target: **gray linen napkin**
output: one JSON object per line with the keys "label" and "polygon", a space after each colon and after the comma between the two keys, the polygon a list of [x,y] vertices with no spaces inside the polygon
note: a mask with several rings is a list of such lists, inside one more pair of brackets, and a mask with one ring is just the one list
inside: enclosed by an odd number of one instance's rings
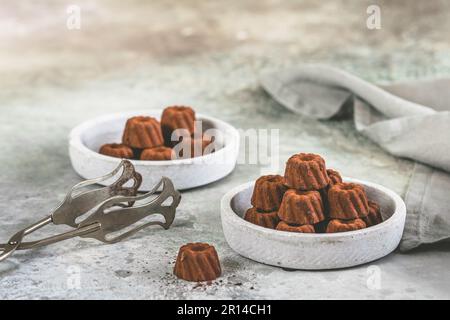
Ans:
{"label": "gray linen napkin", "polygon": [[262,87],[277,101],[294,112],[318,119],[328,119],[342,112],[344,108],[353,107],[354,121],[357,130],[374,141],[387,151],[396,156],[408,158],[416,161],[414,170],[406,195],[407,215],[405,228],[400,247],[400,251],[407,251],[425,243],[431,243],[450,238],[450,79],[439,79],[382,86],[377,86],[339,69],[322,65],[307,65],[300,68],[262,75],[261,80]]}

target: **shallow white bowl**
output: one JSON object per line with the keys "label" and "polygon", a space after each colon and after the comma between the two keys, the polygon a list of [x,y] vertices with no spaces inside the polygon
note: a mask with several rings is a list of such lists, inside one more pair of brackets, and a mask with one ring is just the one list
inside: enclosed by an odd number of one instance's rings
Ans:
{"label": "shallow white bowl", "polygon": [[[214,128],[221,132],[223,148],[213,153],[189,159],[182,159],[163,161],[151,161],[131,160],[137,171],[142,174],[143,180],[140,191],[149,191],[164,175],[172,180],[176,188],[180,190],[201,186],[219,180],[233,171],[237,159],[239,147],[239,132],[228,123],[215,118],[197,114],[197,120],[202,120],[203,130]],[[111,171],[120,163],[121,159],[102,155],[97,152],[102,144],[120,142],[126,120],[133,116],[141,115],[150,116],[160,119],[162,110],[144,110],[103,116],[89,120],[79,125],[72,130],[69,137],[69,152],[72,165],[75,171],[84,178],[89,179],[101,176]],[[106,180],[103,185],[109,185],[112,181]]]}
{"label": "shallow white bowl", "polygon": [[345,178],[345,182],[353,182],[361,184],[365,187],[368,198],[377,202],[380,206],[384,222],[380,224],[365,229],[342,233],[320,234],[296,233],[275,230],[261,227],[248,222],[243,219],[245,211],[251,207],[250,201],[254,186],[254,182],[250,182],[237,187],[230,191],[221,200],[221,215],[223,231],[226,239],[231,248],[243,256],[262,263],[286,268],[314,270],[342,268],[363,264],[384,257],[393,251],[398,245],[402,236],[405,221],[406,209],[404,202],[396,193],[382,186],[372,183],[349,178]]}

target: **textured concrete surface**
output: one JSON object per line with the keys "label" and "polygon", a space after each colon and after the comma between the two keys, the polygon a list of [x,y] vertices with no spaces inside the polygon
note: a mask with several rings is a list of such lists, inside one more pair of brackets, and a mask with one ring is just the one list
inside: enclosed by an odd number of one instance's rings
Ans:
{"label": "textured concrete surface", "polygon": [[[450,75],[449,5],[447,1],[379,1],[382,12],[382,29],[369,31],[365,25],[367,7],[372,1],[241,1],[237,2],[183,1],[48,1],[3,2],[0,6],[0,161],[2,168],[0,183],[0,241],[6,241],[12,232],[40,218],[56,206],[70,186],[80,181],[71,168],[67,152],[67,135],[71,128],[82,121],[101,114],[150,107],[163,107],[169,103],[191,104],[200,112],[224,119],[239,128],[280,128],[280,167],[291,154],[301,151],[316,152],[325,155],[329,165],[348,175],[381,183],[403,195],[413,166],[410,162],[389,156],[365,138],[357,135],[349,120],[312,121],[290,113],[269,98],[258,85],[258,75],[263,72],[308,62],[322,62],[345,68],[369,80],[378,82]],[[167,299],[228,298],[305,298],[314,299],[337,298],[450,298],[450,249],[448,245],[429,246],[407,254],[395,253],[368,266],[325,272],[288,271],[256,263],[239,256],[228,247],[222,234],[219,216],[219,200],[232,187],[257,177],[260,169],[255,165],[239,165],[233,174],[219,182],[184,193],[176,221],[170,230],[147,229],[125,242],[110,246],[100,244],[93,240],[75,239],[37,250],[19,253],[0,265],[0,299],[47,298],[163,298]],[[196,285],[175,279],[171,273],[179,245],[192,241],[204,241],[215,245],[223,263],[223,277],[210,285]],[[66,29],[66,5],[74,3],[81,7],[81,30]],[[47,234],[52,230],[44,229],[35,236]]]}

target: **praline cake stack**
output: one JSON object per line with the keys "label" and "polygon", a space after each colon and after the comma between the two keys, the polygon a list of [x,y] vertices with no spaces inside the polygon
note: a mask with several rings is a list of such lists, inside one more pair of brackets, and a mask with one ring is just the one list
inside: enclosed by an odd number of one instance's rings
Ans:
{"label": "praline cake stack", "polygon": [[[202,133],[199,134],[201,138],[197,138],[195,132],[195,112],[192,108],[185,106],[171,106],[164,109],[161,118],[161,123],[155,118],[147,116],[137,116],[130,118],[126,121],[121,143],[109,143],[101,146],[99,153],[113,157],[140,160],[148,160],[157,161],[186,158],[202,155],[206,152],[205,150],[212,141],[203,137]],[[183,153],[183,149],[178,153],[172,148],[181,141],[186,143],[191,151],[189,155]],[[175,130],[183,130],[183,135],[178,136],[174,133],[181,132]],[[214,152],[214,148],[209,148],[208,152]],[[189,141],[183,141],[185,138]]]}
{"label": "praline cake stack", "polygon": [[263,227],[284,231],[304,233],[329,233],[351,231],[365,228],[382,222],[380,208],[376,203],[368,200],[363,186],[352,183],[345,183],[337,171],[326,168],[325,160],[319,155],[308,153],[299,153],[289,158],[286,165],[284,177],[277,175],[262,176],[256,181],[251,200],[252,208],[248,209],[245,215],[245,220]]}

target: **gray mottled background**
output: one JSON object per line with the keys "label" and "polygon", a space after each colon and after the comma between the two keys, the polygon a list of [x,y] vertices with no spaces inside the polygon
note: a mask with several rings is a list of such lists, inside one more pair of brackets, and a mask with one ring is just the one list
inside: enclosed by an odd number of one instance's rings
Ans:
{"label": "gray mottled background", "polygon": [[[327,163],[347,175],[384,184],[403,195],[412,169],[412,162],[391,157],[365,138],[357,135],[349,119],[324,122],[308,120],[285,110],[267,96],[258,85],[258,76],[261,72],[296,66],[300,63],[321,62],[344,68],[368,80],[380,83],[401,80],[450,75],[450,3],[446,1],[283,1],[161,1],[30,1],[1,2],[0,8],[0,159],[2,166],[0,181],[0,240],[5,241],[16,230],[42,217],[62,200],[69,187],[81,180],[71,168],[67,152],[67,135],[72,127],[91,117],[112,112],[165,106],[172,103],[191,104],[197,111],[226,120],[238,128],[280,128],[280,168],[291,154],[301,151],[319,152],[327,159]],[[0,299],[45,298],[163,298],[167,299],[228,298],[450,298],[450,247],[443,245],[428,246],[407,254],[395,253],[372,264],[344,270],[320,272],[288,271],[256,263],[239,256],[228,247],[222,234],[219,216],[219,201],[223,194],[232,187],[255,178],[260,174],[258,166],[240,165],[231,175],[219,182],[184,193],[176,222],[171,230],[147,229],[125,242],[110,246],[102,245],[93,240],[75,239],[30,252],[21,252],[0,265]],[[175,279],[171,273],[179,245],[192,241],[204,241],[215,245],[222,261],[224,277],[210,285],[196,285]],[[374,2],[381,6],[382,29],[369,31],[366,26],[366,7]],[[74,3],[81,8],[81,30],[66,29],[66,6]],[[369,284],[374,275],[379,275],[380,285],[375,288]],[[36,236],[47,234],[44,230]]]}

